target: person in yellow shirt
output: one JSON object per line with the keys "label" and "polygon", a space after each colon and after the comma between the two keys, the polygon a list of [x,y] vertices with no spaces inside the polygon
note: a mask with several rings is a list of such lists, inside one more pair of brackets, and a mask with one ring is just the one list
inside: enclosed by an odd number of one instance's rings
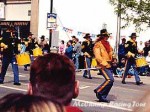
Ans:
{"label": "person in yellow shirt", "polygon": [[110,33],[108,33],[106,29],[102,29],[101,32],[100,37],[95,44],[93,49],[94,51],[95,58],[97,62],[97,69],[98,67],[100,71],[105,79],[105,80],[101,85],[97,87],[94,91],[96,94],[96,95],[100,102],[104,102],[108,103],[111,101],[107,100],[107,97],[113,85],[114,80],[113,75],[111,71],[111,66],[113,50],[108,41],[108,39],[110,35]]}

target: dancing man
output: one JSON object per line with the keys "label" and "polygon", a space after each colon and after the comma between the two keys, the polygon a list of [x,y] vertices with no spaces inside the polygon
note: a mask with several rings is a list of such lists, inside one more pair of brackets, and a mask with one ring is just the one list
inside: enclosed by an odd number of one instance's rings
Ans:
{"label": "dancing man", "polygon": [[109,100],[107,100],[108,93],[109,93],[113,85],[114,80],[113,75],[111,71],[111,66],[112,56],[113,50],[108,41],[107,41],[110,35],[110,33],[108,33],[106,29],[102,29],[101,32],[100,36],[96,43],[95,44],[93,49],[94,51],[95,58],[97,62],[97,66],[101,72],[100,72],[103,76],[105,79],[105,80],[101,85],[97,87],[94,91],[96,94],[96,95],[100,102],[104,102],[109,103]]}

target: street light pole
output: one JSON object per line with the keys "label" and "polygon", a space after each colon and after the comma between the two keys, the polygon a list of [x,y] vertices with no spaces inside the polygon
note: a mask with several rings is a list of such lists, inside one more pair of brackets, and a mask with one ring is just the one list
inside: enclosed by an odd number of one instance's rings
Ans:
{"label": "street light pole", "polygon": [[[52,29],[50,29],[49,32],[50,36],[49,34],[49,45],[51,49],[51,47],[52,35]],[[53,0],[50,0],[50,13],[54,12],[53,11]]]}
{"label": "street light pole", "polygon": [[118,3],[118,9],[119,11],[117,17],[117,27],[116,40],[116,51],[115,51],[117,56],[118,53],[118,50],[120,42],[120,38],[121,30],[121,12],[120,11],[121,7],[121,3],[119,1]]}

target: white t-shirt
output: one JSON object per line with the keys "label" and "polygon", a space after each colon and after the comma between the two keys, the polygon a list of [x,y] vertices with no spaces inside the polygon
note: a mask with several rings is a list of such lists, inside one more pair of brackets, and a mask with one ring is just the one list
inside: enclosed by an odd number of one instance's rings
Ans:
{"label": "white t-shirt", "polygon": [[137,46],[139,51],[143,51],[144,45],[142,44],[143,45],[140,44]]}
{"label": "white t-shirt", "polygon": [[148,56],[147,55],[146,60],[150,68],[150,56]]}

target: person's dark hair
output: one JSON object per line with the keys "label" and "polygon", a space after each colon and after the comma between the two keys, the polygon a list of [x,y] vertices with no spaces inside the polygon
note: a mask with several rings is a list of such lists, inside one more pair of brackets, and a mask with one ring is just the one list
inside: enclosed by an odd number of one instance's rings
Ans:
{"label": "person's dark hair", "polygon": [[61,40],[61,43],[64,44],[64,40]]}
{"label": "person's dark hair", "polygon": [[73,35],[74,36],[70,36],[75,39],[77,37]]}
{"label": "person's dark hair", "polygon": [[101,41],[102,39],[99,33],[97,36],[98,37],[96,41],[97,42]]}
{"label": "person's dark hair", "polygon": [[20,43],[24,45],[25,45],[25,44],[24,40],[23,42]]}
{"label": "person's dark hair", "polygon": [[49,54],[45,54],[47,55],[37,57],[34,61],[31,66],[30,75],[30,80],[32,87],[33,95],[42,96],[48,98],[52,100],[55,100],[60,103],[66,105],[70,104],[71,101],[74,95],[75,81],[75,70],[73,62],[68,58],[65,56],[55,53],[51,53]]}
{"label": "person's dark hair", "polygon": [[117,59],[118,58],[114,57],[112,58],[112,62],[115,61],[117,61]]}
{"label": "person's dark hair", "polygon": [[53,111],[58,112],[65,112],[65,108],[60,104],[55,102],[50,101],[50,100],[43,97],[30,95],[26,95],[19,93],[12,93],[10,94],[9,94],[0,99],[0,112],[55,112]]}
{"label": "person's dark hair", "polygon": [[77,38],[74,39],[78,42],[80,40]]}
{"label": "person's dark hair", "polygon": [[72,45],[73,41],[74,40],[69,40],[68,43],[69,41]]}
{"label": "person's dark hair", "polygon": [[45,36],[43,35],[42,34],[41,39],[45,40]]}

